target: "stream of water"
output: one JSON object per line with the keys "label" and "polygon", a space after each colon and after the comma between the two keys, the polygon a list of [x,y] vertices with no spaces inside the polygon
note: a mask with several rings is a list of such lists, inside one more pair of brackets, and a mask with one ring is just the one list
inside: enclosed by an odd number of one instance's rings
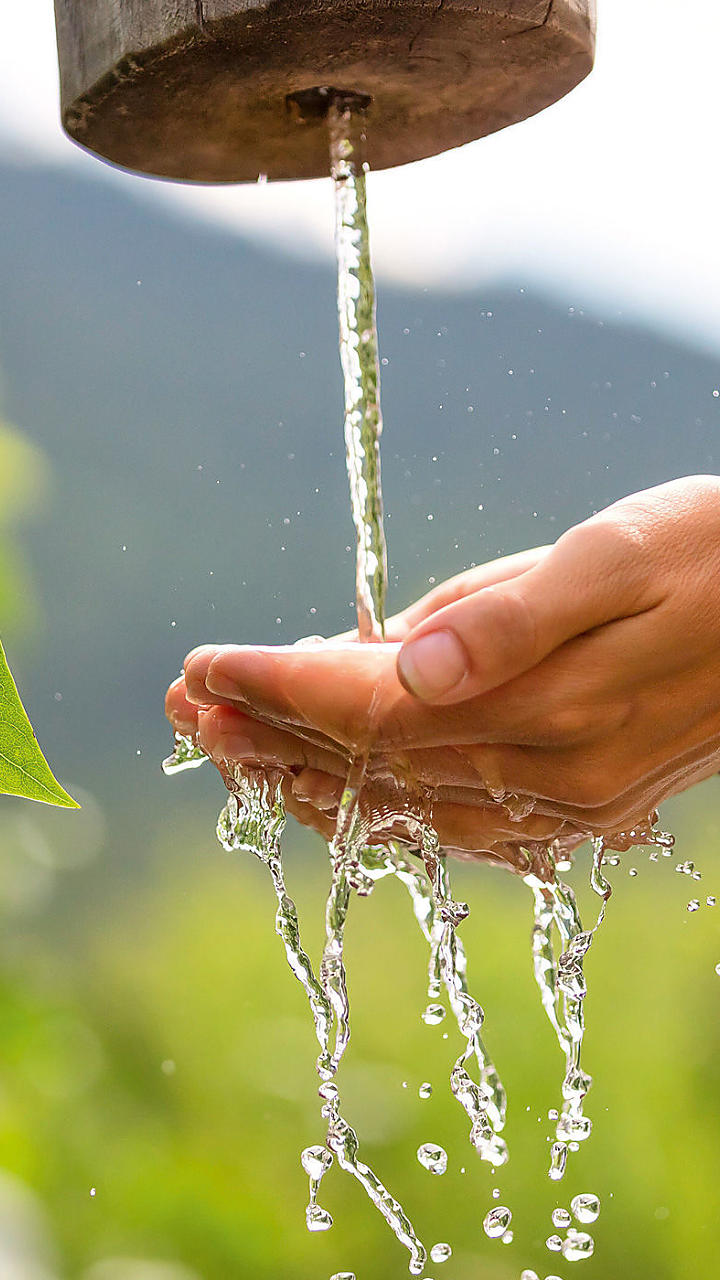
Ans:
{"label": "stream of water", "polygon": [[[320,1202],[322,1181],[334,1163],[355,1178],[408,1252],[410,1274],[422,1275],[429,1254],[400,1203],[361,1156],[358,1135],[343,1113],[337,1074],[350,1039],[350,1005],[344,957],[345,926],[352,894],[368,895],[378,881],[393,874],[407,889],[417,923],[429,947],[427,1002],[422,1018],[431,1025],[442,1022],[449,1006],[463,1044],[448,1077],[451,1091],[468,1118],[470,1146],[495,1171],[509,1159],[504,1137],[507,1097],[482,1035],[484,1012],[468,989],[466,953],[457,931],[469,913],[467,904],[453,900],[448,864],[422,796],[414,797],[410,812],[402,814],[414,844],[374,843],[373,815],[363,812],[360,801],[368,757],[352,761],[339,807],[335,835],[328,847],[331,877],[325,912],[325,942],[317,974],[302,943],[297,911],[285,885],[281,844],[285,818],[281,773],[254,772],[227,762],[225,773],[229,796],[218,822],[218,838],[227,851],[249,851],[267,867],[277,901],[275,924],[291,970],[306,995],[317,1038],[320,1111],[326,1128],[323,1141],[302,1151],[301,1160],[310,1185],[305,1219],[310,1232],[330,1229],[333,1218]],[[335,190],[340,351],[345,393],[345,442],[352,511],[357,536],[356,587],[358,635],[361,642],[378,642],[384,635],[387,565],[380,472],[381,407],[374,285],[370,259],[363,152],[365,118],[346,97],[330,99],[327,116],[331,173]],[[533,965],[541,1000],[564,1057],[565,1067],[550,1153],[549,1178],[562,1180],[570,1154],[589,1136],[592,1126],[583,1106],[592,1080],[582,1066],[586,982],[583,964],[611,894],[604,841],[594,840],[591,886],[602,902],[594,929],[584,930],[573,891],[556,874],[566,863],[559,848],[529,849],[525,879],[534,902]],[[594,1193],[582,1193],[552,1215],[557,1232],[548,1238],[547,1248],[569,1262],[590,1257],[595,1244],[583,1227],[597,1219],[601,1205]],[[206,758],[195,741],[177,735],[174,754],[163,765],[168,774],[195,767]],[[510,1243],[512,1210],[497,1204],[485,1215],[485,1235]],[[447,1167],[447,1153],[437,1144],[423,1143],[416,1156],[428,1171],[441,1175]],[[650,828],[629,836],[668,848],[671,840]],[[445,1262],[453,1250],[442,1242],[431,1249],[432,1262]],[[330,1280],[355,1280],[351,1272],[338,1274]],[[526,1269],[522,1280],[539,1280],[535,1272]],[[423,1084],[419,1094],[428,1097],[432,1086]]]}

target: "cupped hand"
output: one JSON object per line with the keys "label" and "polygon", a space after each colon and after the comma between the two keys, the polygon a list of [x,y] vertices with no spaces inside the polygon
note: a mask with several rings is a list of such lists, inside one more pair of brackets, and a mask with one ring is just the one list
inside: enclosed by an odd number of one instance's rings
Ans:
{"label": "cupped hand", "polygon": [[202,647],[188,656],[184,676],[168,693],[168,715],[181,732],[197,730],[214,759],[251,759],[284,765],[293,777],[294,804],[331,816],[349,757],[369,749],[369,784],[384,789],[406,778],[431,792],[440,836],[461,848],[500,847],[504,840],[580,839],[590,831],[610,835],[643,825],[661,800],[718,770],[720,753],[720,478],[706,476],[676,481],[625,499],[565,533],[554,546],[498,561],[452,579],[389,623],[385,644],[359,645],[351,639],[296,647]]}
{"label": "cupped hand", "polygon": [[[359,645],[355,633],[313,643],[304,641],[295,646],[264,649],[204,645],[187,656],[184,675],[170,687],[166,701],[167,715],[177,732],[195,735],[223,773],[235,762],[283,771],[286,806],[299,820],[331,838],[349,763],[367,750],[369,758],[362,796],[364,809],[377,815],[372,838],[380,842],[391,837],[414,840],[415,829],[403,819],[408,809],[417,810],[419,794],[432,796],[432,818],[444,846],[456,854],[480,854],[484,859],[523,870],[527,867],[526,847],[560,838],[569,850],[588,836],[559,816],[528,813],[527,797],[515,797],[507,807],[496,802],[464,753],[451,744],[423,746],[404,733],[402,716],[414,703],[398,682],[395,666],[400,639],[433,610],[487,584],[506,579],[535,563],[543,553],[541,549],[498,561],[455,578],[387,623],[385,644]],[[228,687],[229,697],[208,689],[209,668],[223,654],[251,664],[256,655],[261,686],[269,678],[269,688],[241,694],[235,684]],[[399,717],[392,743],[373,741],[380,724],[387,735],[392,717]],[[430,729],[439,716],[431,712]]]}

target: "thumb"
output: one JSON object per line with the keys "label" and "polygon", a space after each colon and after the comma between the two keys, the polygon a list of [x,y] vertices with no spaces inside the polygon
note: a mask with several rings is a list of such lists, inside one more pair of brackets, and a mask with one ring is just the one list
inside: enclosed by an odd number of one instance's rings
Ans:
{"label": "thumb", "polygon": [[397,659],[398,677],[408,692],[425,702],[443,705],[461,702],[495,688],[529,670],[566,641],[604,623],[641,612],[655,604],[647,574],[647,561],[626,531],[598,516],[566,533],[539,564],[512,579],[494,584],[443,608],[414,628],[406,638]]}

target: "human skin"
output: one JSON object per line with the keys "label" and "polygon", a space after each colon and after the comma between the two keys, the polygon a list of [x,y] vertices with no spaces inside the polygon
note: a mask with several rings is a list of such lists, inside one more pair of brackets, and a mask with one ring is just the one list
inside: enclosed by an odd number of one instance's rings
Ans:
{"label": "human skin", "polygon": [[[409,780],[432,800],[433,819],[444,844],[522,866],[521,845],[559,837],[570,846],[593,832],[622,847],[621,833],[644,828],[659,802],[720,770],[720,477],[695,475],[630,496],[564,533],[554,545],[498,560],[451,579],[387,623],[386,642],[361,646],[352,636],[290,647],[202,646],[187,655],[184,676],[167,691],[167,713],[177,731],[194,734],[221,769],[236,761],[281,769],[289,808],[303,821],[329,835],[350,758],[367,753],[368,795],[390,808],[401,806],[396,779]],[[515,821],[532,799],[533,812]]]}

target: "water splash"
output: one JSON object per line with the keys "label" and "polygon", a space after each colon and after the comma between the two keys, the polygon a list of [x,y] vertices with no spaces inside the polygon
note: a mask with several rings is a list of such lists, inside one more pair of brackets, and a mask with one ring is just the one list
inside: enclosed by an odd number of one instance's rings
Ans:
{"label": "water splash", "polygon": [[488,1212],[483,1221],[483,1228],[487,1236],[492,1239],[502,1237],[508,1229],[512,1220],[512,1213],[510,1209],[504,1206],[497,1206]]}
{"label": "water splash", "polygon": [[430,1257],[432,1261],[439,1264],[448,1260],[452,1255],[452,1247],[447,1242],[438,1242],[430,1249]]}
{"label": "water splash", "polygon": [[[450,1080],[451,1090],[471,1121],[470,1141],[482,1158],[497,1168],[508,1161],[507,1147],[500,1135],[505,1123],[507,1102],[505,1091],[480,1034],[484,1018],[483,1009],[468,991],[466,952],[456,929],[469,913],[467,904],[454,902],[451,895],[449,869],[435,831],[427,821],[417,821],[424,868],[412,863],[397,843],[392,843],[387,855],[393,862],[395,873],[409,893],[417,922],[430,947],[428,974],[428,1005],[422,1018],[431,1025],[441,1020],[434,1015],[428,1018],[428,1010],[444,1008],[434,1003],[444,987],[459,1030],[466,1042],[465,1048],[451,1070]],[[477,1083],[470,1076],[466,1065],[473,1056],[477,1062],[479,1074]]]}
{"label": "water splash", "polygon": [[[551,1146],[549,1177],[557,1182],[564,1177],[569,1151],[588,1138],[592,1130],[592,1122],[584,1113],[584,1101],[592,1083],[592,1077],[582,1069],[581,1059],[584,1034],[584,1002],[587,992],[584,961],[595,933],[602,923],[612,888],[603,871],[605,841],[599,837],[593,841],[592,890],[603,900],[595,927],[590,932],[583,929],[574,893],[554,872],[549,879],[542,879],[534,872],[523,877],[534,895],[533,959],[535,976],[543,1006],[565,1056],[565,1073],[562,1086],[563,1104],[557,1116],[555,1139]],[[556,956],[553,930],[559,935],[562,951]]]}
{"label": "water splash", "polygon": [[162,768],[166,776],[172,776],[183,771],[196,768],[203,764],[208,758],[195,737],[174,733],[174,749],[171,755],[162,761]]}
{"label": "water splash", "polygon": [[586,1225],[595,1222],[599,1216],[601,1207],[599,1197],[593,1193],[582,1193],[575,1196],[571,1202],[571,1209],[574,1216],[577,1221]]}
{"label": "water splash", "polygon": [[446,1173],[448,1162],[447,1154],[444,1148],[433,1143],[425,1143],[418,1148],[417,1155],[418,1162],[430,1172],[436,1175],[442,1175]]}
{"label": "water splash", "polygon": [[[227,764],[230,795],[218,821],[218,837],[225,850],[251,852],[268,868],[277,900],[276,931],[284,943],[289,966],[305,992],[309,1004],[320,1049],[317,1061],[323,1117],[328,1122],[325,1146],[306,1148],[301,1159],[310,1180],[310,1198],[305,1217],[310,1230],[324,1230],[332,1226],[332,1218],[317,1202],[318,1187],[335,1159],[341,1168],[355,1177],[410,1255],[409,1271],[418,1276],[422,1271],[428,1254],[403,1209],[370,1167],[360,1159],[357,1133],[341,1114],[340,1091],[333,1079],[349,1037],[348,1008],[344,969],[336,944],[342,936],[349,897],[347,873],[357,849],[352,840],[356,810],[349,799],[332,848],[340,841],[345,852],[336,860],[342,864],[345,881],[331,888],[326,916],[327,936],[319,982],[309,957],[302,946],[297,910],[286,889],[280,841],[285,820],[281,775],[250,771]],[[333,1027],[336,1035],[331,1048]]]}
{"label": "water splash", "polygon": [[587,1232],[581,1232],[571,1228],[562,1244],[562,1255],[568,1261],[578,1261],[592,1256],[594,1252],[594,1240]]}

